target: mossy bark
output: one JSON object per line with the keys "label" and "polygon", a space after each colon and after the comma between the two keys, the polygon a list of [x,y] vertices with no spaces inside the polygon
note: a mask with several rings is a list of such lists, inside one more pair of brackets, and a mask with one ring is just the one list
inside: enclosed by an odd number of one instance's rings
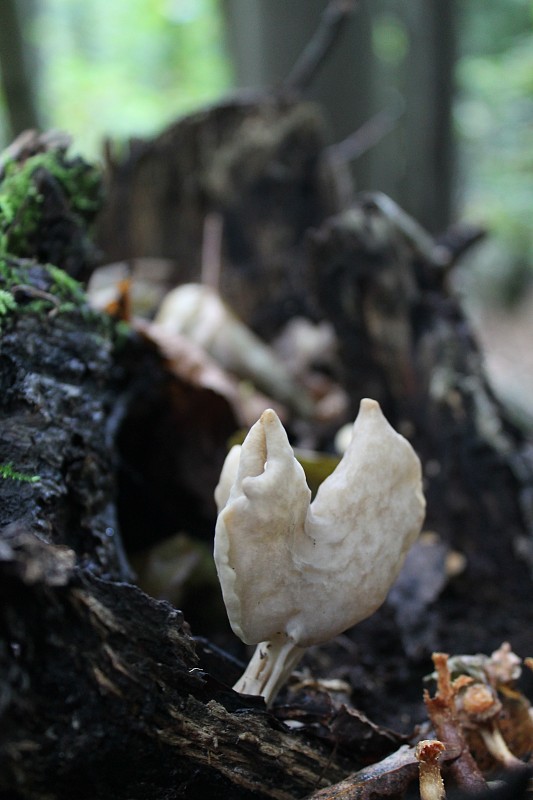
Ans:
{"label": "mossy bark", "polygon": [[118,393],[118,385],[109,380],[114,361],[115,333],[109,321],[92,313],[86,304],[70,302],[64,307],[50,270],[35,264],[9,259],[11,281],[21,280],[12,286],[16,307],[3,316],[0,350],[2,390],[0,402],[0,450],[2,463],[11,465],[14,471],[33,478],[25,481],[6,475],[0,479],[0,527],[7,537],[14,530],[28,530],[50,543],[65,544],[76,550],[81,562],[101,576],[124,580],[130,573],[116,540],[118,530],[115,500],[115,454],[110,444],[114,435],[112,414]]}
{"label": "mossy bark", "polygon": [[70,157],[67,152],[70,142],[69,136],[57,133],[39,135],[34,131],[26,131],[3,153],[0,162],[0,259],[8,255],[35,260],[42,264],[52,264],[78,280],[86,280],[97,262],[98,254],[90,236],[90,227],[102,205],[103,199],[102,179],[99,170],[79,157]]}
{"label": "mossy bark", "polygon": [[[118,475],[140,470],[157,456],[145,438],[136,444],[140,419],[154,434],[157,416],[171,454],[174,436],[178,459],[190,454],[186,479],[214,485],[224,456],[225,440],[236,424],[224,401],[205,390],[187,388],[166,373],[165,365],[151,346],[138,337],[126,338],[112,321],[93,312],[82,302],[64,309],[54,303],[54,280],[46,268],[20,261],[27,282],[14,310],[4,317],[1,346],[0,451],[9,467],[0,478],[0,648],[2,713],[0,798],[10,798],[147,798],[193,798],[228,793],[237,798],[274,797],[282,799],[304,796],[321,783],[340,779],[344,771],[328,747],[292,736],[258,704],[257,709],[198,668],[199,661],[181,613],[166,603],[153,600],[129,583],[133,577],[122,549],[118,520],[121,515],[131,545],[131,518],[119,504],[139,506],[134,486],[117,492]],[[173,493],[176,519],[201,526],[190,504],[173,491],[173,481],[183,485],[183,472],[172,478],[172,469],[164,487],[152,485],[152,497]],[[204,467],[183,432],[201,424],[205,444],[208,416],[216,427]],[[144,526],[144,544],[157,537],[163,519],[156,508],[151,523]],[[196,422],[185,409],[187,405],[201,413]],[[20,262],[10,259],[12,277]],[[162,451],[163,465],[170,466]]]}

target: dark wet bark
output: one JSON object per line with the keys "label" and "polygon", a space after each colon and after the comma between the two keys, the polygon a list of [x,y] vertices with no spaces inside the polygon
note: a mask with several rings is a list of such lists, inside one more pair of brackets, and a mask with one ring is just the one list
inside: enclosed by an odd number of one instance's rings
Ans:
{"label": "dark wet bark", "polygon": [[[77,552],[80,563],[103,578],[123,579],[131,575],[117,539],[116,480],[116,456],[112,444],[119,418],[115,415],[118,390],[110,378],[113,362],[114,336],[110,325],[91,317],[87,307],[63,313],[50,301],[33,294],[35,290],[50,294],[50,276],[41,268],[34,264],[25,277],[33,281],[16,294],[22,304],[18,313],[11,315],[4,321],[1,340],[0,450],[2,463],[21,475],[10,478],[8,473],[0,482],[0,528],[8,539],[12,530],[29,530],[47,542],[71,547]],[[23,301],[36,303],[36,298],[44,305],[40,312],[27,311]]]}
{"label": "dark wet bark", "polygon": [[69,549],[43,543],[32,534],[20,532],[0,545],[2,712],[0,797],[4,800],[19,798],[142,799],[229,796],[242,800],[261,797],[297,798],[342,776],[340,765],[330,750],[288,733],[257,704],[257,710],[199,669],[194,647],[180,612],[164,602],[153,601],[132,585],[102,580],[75,565],[75,554]]}

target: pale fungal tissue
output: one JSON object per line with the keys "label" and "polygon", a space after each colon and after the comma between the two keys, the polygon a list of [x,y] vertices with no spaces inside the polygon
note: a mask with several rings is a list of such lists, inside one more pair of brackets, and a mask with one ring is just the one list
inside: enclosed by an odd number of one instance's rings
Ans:
{"label": "pale fungal tissue", "polygon": [[246,670],[234,688],[241,693],[262,695],[269,705],[309,645],[324,643],[370,615],[381,605],[400,570],[406,554],[420,532],[425,511],[420,460],[409,443],[388,424],[376,400],[364,399],[353,427],[352,438],[337,468],[320,486],[313,503],[302,466],[297,461],[280,420],[272,409],[267,410],[250,430],[242,446],[233,447],[226,459],[215,494],[219,513],[216,526],[214,555],[230,625],[244,643],[258,646]]}

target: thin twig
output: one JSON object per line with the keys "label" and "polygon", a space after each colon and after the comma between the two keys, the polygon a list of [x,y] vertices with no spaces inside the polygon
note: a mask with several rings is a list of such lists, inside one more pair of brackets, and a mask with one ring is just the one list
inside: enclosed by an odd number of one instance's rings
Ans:
{"label": "thin twig", "polygon": [[461,726],[458,719],[455,701],[456,694],[461,685],[464,685],[464,675],[452,683],[447,654],[441,653],[433,653],[433,660],[437,673],[437,691],[434,697],[430,697],[428,690],[424,691],[424,700],[431,721],[439,740],[445,744],[448,751],[456,752],[459,756],[450,764],[449,769],[460,788],[473,793],[487,788],[486,782],[477,764],[467,746]]}
{"label": "thin twig", "polygon": [[53,307],[48,314],[49,318],[55,316],[59,309],[61,302],[57,297],[45,291],[33,286],[25,284],[18,284],[11,287],[12,294],[24,294],[28,296],[46,301],[51,303]]}
{"label": "thin twig", "polygon": [[303,92],[309,85],[338,40],[341,33],[353,12],[358,4],[358,0],[330,0],[322,15],[317,29],[297,60],[291,71],[281,86],[281,92]]}
{"label": "thin twig", "polygon": [[5,168],[7,163],[14,161],[21,162],[34,155],[56,148],[62,150],[66,150],[71,142],[71,137],[67,134],[61,131],[51,130],[44,133],[40,133],[34,130],[25,130],[5,149],[0,154],[0,182],[5,176]]}
{"label": "thin twig", "polygon": [[221,255],[223,224],[223,219],[220,213],[212,212],[207,214],[204,221],[201,260],[201,283],[216,291],[219,289],[221,265]]}
{"label": "thin twig", "polygon": [[405,106],[403,98],[398,94],[393,99],[392,103],[378,112],[364,123],[355,131],[343,140],[326,148],[327,155],[334,160],[336,164],[343,164],[356,159],[373,147],[386,135],[392,131],[403,114]]}
{"label": "thin twig", "polygon": [[487,237],[488,233],[486,229],[475,224],[459,223],[449,227],[444,233],[439,236],[436,241],[437,245],[447,251],[448,255],[447,269],[453,267],[462,256],[472,247]]}

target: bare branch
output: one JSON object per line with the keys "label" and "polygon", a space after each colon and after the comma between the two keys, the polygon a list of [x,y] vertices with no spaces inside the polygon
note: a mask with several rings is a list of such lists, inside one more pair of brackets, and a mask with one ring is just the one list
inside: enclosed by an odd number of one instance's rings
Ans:
{"label": "bare branch", "polygon": [[293,68],[281,86],[281,92],[302,92],[307,88],[334,47],[351,16],[358,4],[358,0],[330,0],[321,16],[318,28],[296,62]]}
{"label": "bare branch", "polygon": [[356,130],[343,140],[326,148],[327,155],[334,160],[336,164],[344,163],[354,160],[362,155],[377,144],[382,138],[393,130],[404,112],[405,104],[402,96],[395,93],[391,103],[371,117]]}
{"label": "bare branch", "polygon": [[201,258],[201,283],[206,286],[218,291],[220,282],[221,260],[222,237],[223,231],[223,219],[221,214],[215,212],[211,212],[205,216]]}

